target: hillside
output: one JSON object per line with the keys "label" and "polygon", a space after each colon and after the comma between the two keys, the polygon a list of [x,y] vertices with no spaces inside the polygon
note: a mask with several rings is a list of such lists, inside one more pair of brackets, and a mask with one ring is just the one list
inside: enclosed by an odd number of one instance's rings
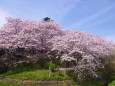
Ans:
{"label": "hillside", "polygon": [[[68,80],[73,79],[79,81],[88,81],[92,80],[94,81],[98,79],[101,80],[107,80],[107,84],[109,83],[109,79],[113,76],[114,76],[115,70],[114,65],[115,67],[115,44],[104,39],[98,36],[84,32],[75,30],[77,31],[66,30],[62,28],[61,28],[60,24],[55,22],[51,20],[38,22],[29,20],[22,20],[19,18],[12,18],[8,17],[7,19],[7,23],[0,29],[0,72],[1,76],[9,78],[14,78],[20,80],[20,79],[39,80]],[[68,71],[69,73],[60,72],[60,70],[55,70],[54,72],[54,69],[59,69],[62,67],[66,68],[70,67],[74,67],[74,70],[70,71]],[[52,74],[50,78],[48,74],[51,66]],[[23,64],[27,64],[24,67]],[[111,74],[108,73],[111,72]],[[18,65],[23,65],[21,66]]]}

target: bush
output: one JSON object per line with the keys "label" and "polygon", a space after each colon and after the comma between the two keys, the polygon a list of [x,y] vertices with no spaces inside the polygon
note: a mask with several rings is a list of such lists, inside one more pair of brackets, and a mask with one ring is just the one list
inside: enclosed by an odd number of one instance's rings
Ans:
{"label": "bush", "polygon": [[8,72],[12,74],[19,73],[26,71],[33,71],[37,69],[38,69],[38,64],[32,62],[28,63],[24,62],[20,64],[19,64],[15,67],[9,69]]}
{"label": "bush", "polygon": [[109,85],[107,86],[115,86],[115,79],[113,82],[109,83]]}
{"label": "bush", "polygon": [[50,69],[48,68],[51,67],[51,71],[54,71],[55,67],[55,64],[54,64],[50,62],[46,62],[44,65],[45,70],[46,69]]}
{"label": "bush", "polygon": [[39,60],[37,63],[39,67],[39,69],[44,69],[44,66],[46,62],[46,60]]}
{"label": "bush", "polygon": [[39,62],[38,60],[38,65],[40,69],[49,69],[49,67],[51,67],[51,71],[54,71],[55,67],[55,64],[51,63],[52,62],[48,62],[45,60],[40,60]]}
{"label": "bush", "polygon": [[4,71],[8,74],[14,74],[23,72],[28,71],[33,71],[39,69],[49,69],[49,67],[51,67],[51,71],[54,71],[55,67],[55,64],[51,63],[52,62],[47,62],[44,60],[40,60],[40,61],[36,63],[32,62],[26,63],[28,62],[24,62],[19,64],[15,67],[13,67],[9,69],[6,71]]}
{"label": "bush", "polygon": [[[61,53],[59,55],[57,52],[53,51],[51,52],[50,53],[51,57],[52,55],[51,59],[52,63],[56,64],[56,66],[60,66],[61,64],[61,59],[60,61]],[[55,57],[59,56],[58,57],[58,58]]]}
{"label": "bush", "polygon": [[99,74],[105,79],[107,80],[111,79],[111,78],[115,73],[115,56],[111,55],[113,56],[108,56],[104,59],[102,61],[104,62],[102,62],[104,66],[104,68],[98,70]]}
{"label": "bush", "polygon": [[109,85],[107,84],[115,79],[113,76],[115,76],[115,56],[114,55],[110,55],[110,56],[105,57],[107,58],[101,59],[102,63],[102,64],[104,67],[105,68],[101,68],[97,70],[98,74],[100,75],[103,80],[106,80],[105,85]]}
{"label": "bush", "polygon": [[69,76],[75,81],[77,80],[77,74],[73,71],[71,70],[70,72],[70,70],[65,73]]}

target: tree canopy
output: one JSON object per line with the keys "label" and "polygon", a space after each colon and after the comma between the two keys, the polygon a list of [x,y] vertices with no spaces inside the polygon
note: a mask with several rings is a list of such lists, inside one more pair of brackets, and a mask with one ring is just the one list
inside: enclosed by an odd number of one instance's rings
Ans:
{"label": "tree canopy", "polygon": [[[94,35],[84,32],[78,31],[74,31],[66,30],[60,27],[60,24],[53,22],[55,21],[50,21],[50,19],[49,18],[45,18],[45,21],[39,22],[28,20],[24,20],[24,21],[18,18],[12,18],[8,17],[7,19],[7,23],[0,29],[0,48],[2,49],[6,49],[10,52],[16,52],[16,49],[26,49],[26,50],[24,53],[22,50],[22,53],[17,52],[19,56],[20,55],[23,56],[26,58],[34,59],[34,61],[38,61],[40,57],[44,58],[44,55],[43,57],[35,50],[46,51],[47,54],[49,58],[50,58],[50,54],[49,56],[48,53],[52,51],[56,51],[58,53],[62,52],[61,61],[75,61],[76,65],[75,69],[79,76],[84,76],[83,71],[86,70],[95,77],[99,77],[98,76],[95,71],[97,67],[103,67],[101,64],[100,58],[104,58],[108,55],[112,54],[112,52],[111,51],[115,49],[115,44],[107,41],[104,39],[98,36]],[[0,57],[0,61],[3,61],[3,58],[8,57],[6,58],[10,58],[8,54],[4,54],[4,56],[1,55]],[[32,52],[32,49],[34,49],[33,53],[27,53],[26,51],[29,50]],[[50,22],[44,22],[48,20]],[[11,55],[14,56],[14,54]],[[16,63],[18,62],[16,61],[15,61]],[[4,64],[7,65],[9,64]]]}

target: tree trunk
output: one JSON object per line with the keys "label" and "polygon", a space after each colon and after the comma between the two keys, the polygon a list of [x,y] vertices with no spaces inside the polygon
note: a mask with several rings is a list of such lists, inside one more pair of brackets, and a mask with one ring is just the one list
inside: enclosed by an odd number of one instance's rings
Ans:
{"label": "tree trunk", "polygon": [[66,61],[66,67],[69,68],[70,67],[69,63],[70,64],[69,60],[67,63]]}

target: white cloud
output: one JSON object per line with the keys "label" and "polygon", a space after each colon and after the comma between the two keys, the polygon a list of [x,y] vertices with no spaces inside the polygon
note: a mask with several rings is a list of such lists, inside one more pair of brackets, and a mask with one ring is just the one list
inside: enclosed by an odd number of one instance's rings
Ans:
{"label": "white cloud", "polygon": [[0,9],[0,27],[1,27],[6,23],[5,19],[6,21],[6,17],[10,16],[10,14]]}
{"label": "white cloud", "polygon": [[110,6],[106,7],[106,8],[99,11],[92,15],[91,15],[80,21],[75,23],[68,27],[69,28],[73,27],[74,26],[80,26],[98,17],[102,15],[110,10],[115,7],[115,3],[114,3]]}

